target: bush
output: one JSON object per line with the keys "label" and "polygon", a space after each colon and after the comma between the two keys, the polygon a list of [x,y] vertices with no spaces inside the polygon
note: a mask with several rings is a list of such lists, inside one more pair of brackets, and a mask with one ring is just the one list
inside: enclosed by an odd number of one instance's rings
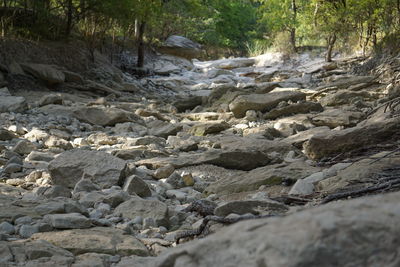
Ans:
{"label": "bush", "polygon": [[274,40],[272,47],[273,51],[282,53],[283,55],[288,56],[295,53],[294,49],[291,44],[290,39],[290,33],[288,32],[281,32],[277,34]]}
{"label": "bush", "polygon": [[265,39],[255,39],[245,44],[247,55],[252,57],[264,54],[269,51],[271,45],[270,41],[269,41]]}

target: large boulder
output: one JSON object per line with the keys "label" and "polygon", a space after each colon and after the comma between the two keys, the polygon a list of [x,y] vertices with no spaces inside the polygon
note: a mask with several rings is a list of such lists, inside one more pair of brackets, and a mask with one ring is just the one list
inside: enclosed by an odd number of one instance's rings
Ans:
{"label": "large boulder", "polygon": [[14,96],[2,94],[0,94],[0,113],[7,112],[21,112],[25,111],[28,107],[27,103],[24,97]]}
{"label": "large boulder", "polygon": [[144,165],[150,168],[155,169],[166,166],[170,164],[176,168],[206,164],[211,164],[229,169],[244,170],[251,170],[269,164],[271,161],[267,154],[260,151],[234,150],[210,150],[205,152],[192,154],[193,153],[182,153],[177,157],[167,157],[147,159],[136,162],[137,165]]}
{"label": "large boulder", "polygon": [[244,117],[247,110],[254,110],[264,112],[268,111],[274,108],[281,102],[290,100],[294,102],[306,99],[306,94],[301,92],[293,91],[282,91],[278,92],[273,92],[265,94],[259,94],[241,95],[236,98],[229,105],[230,110],[233,112],[235,117],[240,118]]}
{"label": "large boulder", "polygon": [[158,226],[162,226],[169,227],[168,207],[166,204],[161,202],[157,200],[145,200],[139,197],[132,197],[131,199],[122,203],[116,207],[114,213],[117,214],[122,214],[122,216],[130,219],[134,219],[135,217],[140,216],[143,218],[153,218]]}
{"label": "large boulder", "polygon": [[201,49],[201,45],[192,41],[187,38],[181,36],[175,35],[171,35],[173,36],[168,37],[161,48],[160,49],[162,52],[173,55],[190,59],[195,58],[201,55],[202,50]]}
{"label": "large boulder", "polygon": [[362,147],[375,144],[379,142],[387,140],[394,137],[400,131],[400,118],[395,118],[389,119],[382,121],[373,122],[364,125],[360,125],[342,130],[325,132],[314,136],[304,143],[305,154],[311,159],[318,160],[324,157],[334,156],[338,154]]}
{"label": "large boulder", "polygon": [[44,240],[56,246],[71,252],[75,255],[78,255],[86,253],[101,253],[113,255],[122,255],[126,256],[133,255],[148,256],[149,252],[143,243],[131,235],[126,235],[123,230],[113,228],[97,227],[96,228],[86,229],[77,229],[58,232],[50,232],[34,234],[31,239],[34,240]]}
{"label": "large boulder", "polygon": [[[321,266],[400,266],[400,259],[397,255],[400,244],[400,232],[396,224],[400,219],[398,204],[400,193],[391,193],[391,194],[334,203],[292,214],[286,217],[244,221],[223,229],[215,234],[178,247],[166,252],[147,265],[152,267],[171,266],[179,267],[186,266],[266,266],[283,267],[308,266],[312,267]],[[377,240],[384,240],[384,242],[377,242]]]}
{"label": "large boulder", "polygon": [[79,120],[83,122],[89,123],[93,125],[108,126],[113,126],[118,123],[133,122],[141,121],[141,119],[134,113],[115,108],[90,107],[82,107],[77,109],[73,112],[73,116]]}
{"label": "large boulder", "polygon": [[102,187],[110,187],[114,185],[121,185],[126,174],[126,162],[105,152],[74,149],[61,154],[49,164],[49,170],[53,184],[60,185],[70,188],[74,188],[75,184],[84,176],[84,178],[89,179],[96,184]]}
{"label": "large boulder", "polygon": [[234,193],[245,192],[255,190],[262,186],[268,186],[281,185],[286,180],[297,180],[308,176],[319,171],[319,168],[310,166],[301,160],[290,164],[280,164],[270,165],[252,170],[247,173],[224,177],[213,183],[206,188],[206,193],[215,193],[223,195]]}
{"label": "large boulder", "polygon": [[65,76],[63,72],[58,70],[52,66],[43,64],[42,64],[23,63],[25,64],[20,64],[20,65],[24,71],[45,82],[50,85],[54,85],[62,83],[65,81]]}

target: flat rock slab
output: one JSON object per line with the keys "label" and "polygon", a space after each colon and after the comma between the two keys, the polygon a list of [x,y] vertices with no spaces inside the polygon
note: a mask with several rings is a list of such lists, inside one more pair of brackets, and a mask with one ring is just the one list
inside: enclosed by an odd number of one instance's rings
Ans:
{"label": "flat rock slab", "polygon": [[52,66],[44,64],[40,64],[22,63],[24,64],[20,64],[23,70],[28,73],[32,74],[35,77],[51,85],[63,83],[65,80],[65,76],[63,72],[58,70]]}
{"label": "flat rock slab", "polygon": [[166,165],[170,164],[176,168],[180,168],[190,166],[206,164],[211,164],[229,169],[246,170],[251,170],[268,164],[272,161],[265,153],[259,151],[225,150],[212,150],[201,153],[182,153],[177,157],[173,157],[155,158],[136,162],[137,165],[144,165],[150,168],[155,169],[166,166]]}
{"label": "flat rock slab", "polygon": [[67,214],[51,214],[44,216],[44,220],[45,220],[53,227],[57,229],[79,229],[88,228],[92,227],[90,219],[78,213],[69,213]]}
{"label": "flat rock slab", "polygon": [[[398,201],[400,192],[348,201],[332,203],[293,214],[283,218],[274,218],[244,221],[225,228],[210,236],[180,246],[164,253],[145,265],[154,267],[169,266],[219,266],[223,267],[234,266],[272,266],[276,267],[299,266],[399,266],[398,248],[400,244],[400,231],[397,226],[400,216]],[[386,242],[376,242],[382,239]]]}
{"label": "flat rock slab", "polygon": [[0,99],[0,113],[7,112],[22,112],[26,110],[28,108],[27,103],[24,97],[14,96],[1,96]]}
{"label": "flat rock slab", "polygon": [[215,215],[224,217],[232,213],[241,215],[249,213],[256,215],[267,213],[276,214],[281,213],[285,213],[289,209],[283,204],[275,201],[269,200],[271,201],[265,200],[242,200],[240,201],[233,201],[221,204],[216,207],[214,211]]}
{"label": "flat rock slab", "polygon": [[400,118],[394,118],[382,121],[354,127],[338,131],[331,131],[315,135],[304,144],[305,153],[310,158],[316,160],[326,157],[332,156],[358,148],[378,143],[394,136],[399,133],[400,127]]}
{"label": "flat rock slab", "polygon": [[236,99],[229,104],[230,111],[231,110],[236,118],[241,118],[245,116],[247,110],[252,110],[264,112],[268,111],[274,108],[281,102],[290,100],[294,102],[306,99],[306,94],[301,92],[291,91],[281,91],[279,92],[273,92],[265,94],[258,94],[242,95],[235,98]]}
{"label": "flat rock slab", "polygon": [[162,226],[169,227],[168,207],[167,205],[157,200],[146,200],[139,197],[134,197],[129,200],[124,202],[117,206],[114,212],[116,214],[122,214],[122,216],[128,218],[133,219],[138,216],[140,216],[143,218],[153,218],[157,224],[157,225]]}
{"label": "flat rock slab", "polygon": [[113,228],[97,227],[96,228],[86,229],[78,229],[55,232],[38,233],[33,235],[31,239],[34,240],[44,240],[56,246],[69,251],[76,255],[87,253],[101,253],[113,255],[120,255],[127,256],[131,255],[148,256],[149,253],[146,247],[137,239],[131,235],[127,235],[121,230]]}
{"label": "flat rock slab", "polygon": [[282,184],[283,180],[289,178],[295,180],[303,178],[319,171],[319,168],[310,166],[302,161],[289,164],[279,164],[271,165],[255,169],[245,174],[240,174],[232,176],[223,177],[206,188],[205,192],[209,194],[216,193],[222,195],[250,191],[258,189],[262,185],[270,186]]}
{"label": "flat rock slab", "polygon": [[335,109],[329,109],[311,117],[311,122],[316,126],[327,126],[331,128],[335,128],[339,126],[352,127],[356,125],[363,119],[365,118],[365,114],[361,112]]}
{"label": "flat rock slab", "polygon": [[141,122],[142,120],[134,113],[115,108],[105,107],[82,107],[74,110],[73,115],[76,119],[93,125],[108,126],[114,126],[118,123],[133,122]]}
{"label": "flat rock slab", "polygon": [[53,184],[60,185],[70,188],[74,188],[75,184],[82,178],[83,174],[94,183],[102,187],[109,187],[121,184],[125,176],[126,162],[105,152],[74,149],[61,154],[49,164],[49,170]]}
{"label": "flat rock slab", "polygon": [[223,121],[217,121],[219,122],[214,122],[202,123],[194,125],[189,131],[190,134],[197,136],[204,136],[208,134],[216,134],[229,128],[231,128],[229,124]]}
{"label": "flat rock slab", "polygon": [[58,247],[44,240],[18,240],[20,241],[6,242],[0,241],[0,266],[70,266],[74,261],[74,257],[72,253],[64,249]]}

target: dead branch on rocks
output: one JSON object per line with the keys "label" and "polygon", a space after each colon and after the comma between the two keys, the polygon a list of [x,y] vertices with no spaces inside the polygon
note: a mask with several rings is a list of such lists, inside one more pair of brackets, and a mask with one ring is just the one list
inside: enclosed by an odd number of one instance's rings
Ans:
{"label": "dead branch on rocks", "polygon": [[387,168],[382,171],[378,176],[378,180],[376,184],[369,186],[365,188],[332,194],[326,197],[322,200],[321,204],[323,204],[336,200],[348,198],[357,197],[370,193],[374,193],[380,191],[386,191],[398,188],[400,188],[400,167],[394,167],[392,168]]}

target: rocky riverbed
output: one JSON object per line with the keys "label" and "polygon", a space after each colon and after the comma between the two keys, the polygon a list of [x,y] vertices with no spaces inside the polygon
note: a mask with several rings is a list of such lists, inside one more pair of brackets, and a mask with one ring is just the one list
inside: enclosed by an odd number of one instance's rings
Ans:
{"label": "rocky riverbed", "polygon": [[[341,58],[332,63],[324,63],[321,58],[303,54],[285,61],[280,54],[269,54],[253,58],[238,58],[204,62],[186,60],[170,56],[162,56],[150,63],[153,75],[139,79],[108,65],[82,74],[55,65],[18,63],[0,65],[0,193],[0,266],[325,266],[398,266],[399,230],[396,226],[400,216],[397,193],[400,158],[398,153],[400,121],[395,100],[400,96],[400,91],[395,80],[396,66],[388,64],[383,71],[357,75],[352,72],[355,65],[363,61],[358,58]],[[339,194],[383,185],[387,185],[378,190],[345,195]],[[209,221],[204,230],[192,236],[184,234],[203,226],[205,218]],[[365,193],[383,193],[365,197]]]}

